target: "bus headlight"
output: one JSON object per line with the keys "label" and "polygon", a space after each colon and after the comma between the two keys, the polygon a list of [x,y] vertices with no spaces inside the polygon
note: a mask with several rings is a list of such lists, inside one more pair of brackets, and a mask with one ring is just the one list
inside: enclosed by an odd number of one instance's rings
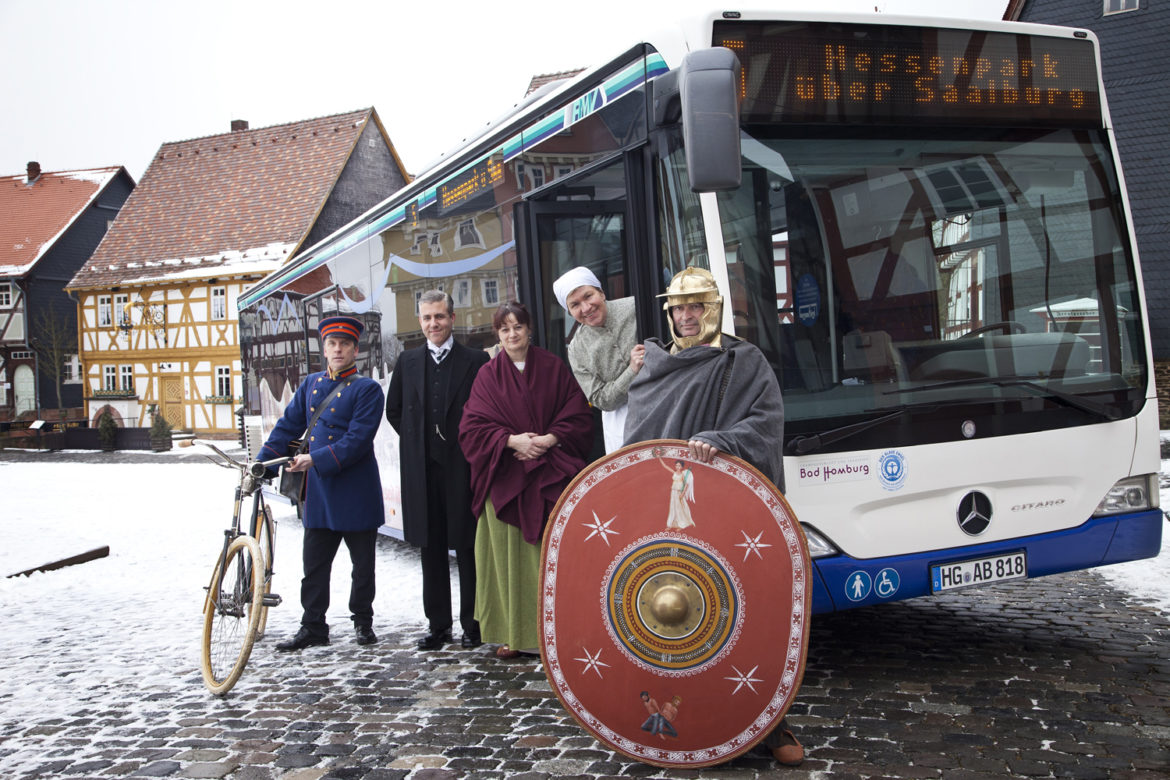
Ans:
{"label": "bus headlight", "polygon": [[1093,513],[1094,517],[1147,510],[1159,507],[1159,492],[1156,474],[1149,474],[1119,480],[1106,494]]}
{"label": "bus headlight", "polygon": [[800,524],[805,535],[810,555],[810,558],[814,559],[837,554],[839,550],[821,534],[811,527],[805,524]]}

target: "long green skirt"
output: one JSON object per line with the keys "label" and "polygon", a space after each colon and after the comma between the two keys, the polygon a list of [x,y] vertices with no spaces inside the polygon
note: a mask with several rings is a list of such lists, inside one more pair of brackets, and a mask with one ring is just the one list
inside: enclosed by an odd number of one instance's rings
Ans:
{"label": "long green skirt", "polygon": [[541,548],[524,540],[520,529],[499,520],[489,498],[478,521],[475,545],[476,577],[476,595],[475,616],[479,623],[483,641],[492,644],[507,644],[511,649],[535,652],[539,651],[539,612]]}

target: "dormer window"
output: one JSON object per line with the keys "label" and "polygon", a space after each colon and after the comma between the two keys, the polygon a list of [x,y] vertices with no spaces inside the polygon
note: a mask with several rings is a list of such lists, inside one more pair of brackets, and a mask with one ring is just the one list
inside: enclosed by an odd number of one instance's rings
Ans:
{"label": "dormer window", "polygon": [[1139,6],[1140,0],[1104,0],[1104,15],[1111,15],[1131,11],[1138,10]]}

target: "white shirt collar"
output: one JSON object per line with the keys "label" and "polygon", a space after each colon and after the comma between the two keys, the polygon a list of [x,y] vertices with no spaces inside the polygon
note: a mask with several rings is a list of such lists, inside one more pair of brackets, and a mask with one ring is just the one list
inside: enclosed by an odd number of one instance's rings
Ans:
{"label": "white shirt collar", "polygon": [[451,334],[444,343],[438,346],[434,345],[430,340],[426,340],[427,347],[432,355],[436,354],[442,350],[450,350],[453,344],[453,334]]}

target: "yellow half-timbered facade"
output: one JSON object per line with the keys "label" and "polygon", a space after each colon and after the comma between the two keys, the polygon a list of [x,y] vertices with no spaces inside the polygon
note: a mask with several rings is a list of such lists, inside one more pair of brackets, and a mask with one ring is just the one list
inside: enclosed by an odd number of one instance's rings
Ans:
{"label": "yellow half-timbered facade", "polygon": [[66,287],[78,305],[78,346],[87,417],[93,422],[107,409],[122,426],[148,426],[157,412],[176,429],[208,436],[238,433],[242,389],[240,335],[237,301],[245,289],[276,269],[300,247],[310,245],[343,226],[404,185],[408,179],[373,107],[358,111],[250,131],[246,122],[233,122],[231,133],[163,145],[97,250]]}
{"label": "yellow half-timbered facade", "polygon": [[125,425],[146,425],[152,406],[176,429],[213,433],[230,433],[239,425],[235,415],[241,396],[241,367],[236,302],[241,292],[268,272],[277,268],[289,248],[276,246],[256,258],[231,265],[217,264],[214,277],[167,279],[165,275],[141,280],[141,285],[123,284],[114,289],[77,291],[81,369],[91,410],[96,415],[107,408]]}

